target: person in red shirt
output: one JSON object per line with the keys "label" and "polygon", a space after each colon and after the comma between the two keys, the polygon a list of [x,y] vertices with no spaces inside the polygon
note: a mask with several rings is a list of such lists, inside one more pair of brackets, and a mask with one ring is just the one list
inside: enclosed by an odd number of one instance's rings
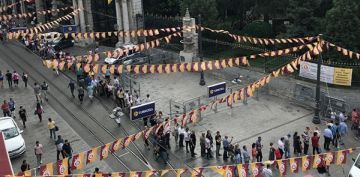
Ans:
{"label": "person in red shirt", "polygon": [[312,145],[313,149],[313,155],[315,155],[315,151],[319,154],[320,154],[320,150],[319,147],[320,149],[319,145],[319,141],[320,137],[319,137],[317,132],[314,132],[312,137],[311,138]]}
{"label": "person in red shirt", "polygon": [[10,118],[11,114],[10,116],[10,110],[9,105],[5,99],[3,103],[1,106],[1,108],[3,112],[4,117],[9,116]]}

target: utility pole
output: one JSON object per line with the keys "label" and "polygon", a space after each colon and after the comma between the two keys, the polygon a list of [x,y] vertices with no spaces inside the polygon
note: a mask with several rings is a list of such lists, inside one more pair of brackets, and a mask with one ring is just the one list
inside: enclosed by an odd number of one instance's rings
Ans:
{"label": "utility pole", "polygon": [[[198,33],[198,41],[199,49],[198,56],[199,54],[200,63],[203,62],[202,53],[202,38],[201,23],[201,16],[199,13],[198,18],[198,24],[199,28]],[[200,76],[200,80],[199,84],[202,86],[204,86],[206,83],[204,77],[204,73],[202,69],[201,68]]]}
{"label": "utility pole", "polygon": [[[316,91],[316,99],[315,97],[316,104],[315,113],[312,122],[315,124],[319,124],[321,123],[320,114],[320,92],[321,76],[321,72],[322,58],[322,54],[320,53],[318,58],[317,67],[317,74]],[[319,34],[318,38],[318,42],[321,46],[321,38],[322,34]]]}

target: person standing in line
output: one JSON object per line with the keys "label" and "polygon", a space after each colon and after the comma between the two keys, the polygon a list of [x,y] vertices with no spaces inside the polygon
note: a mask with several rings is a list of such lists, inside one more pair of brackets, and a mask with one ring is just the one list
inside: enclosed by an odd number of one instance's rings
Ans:
{"label": "person standing in line", "polygon": [[351,118],[352,124],[351,128],[353,131],[353,129],[357,130],[359,121],[359,116],[356,109],[353,109],[352,113],[351,114]]}
{"label": "person standing in line", "polygon": [[175,143],[177,147],[178,145],[179,131],[179,124],[177,123],[175,123],[175,126],[173,132],[172,130],[172,134],[174,137]]}
{"label": "person standing in line", "polygon": [[301,155],[302,152],[301,147],[301,143],[300,136],[298,136],[298,132],[295,132],[293,136],[293,143],[294,151],[294,155],[297,156]]}
{"label": "person standing in line", "polygon": [[28,79],[28,75],[25,73],[22,74],[22,79],[24,83],[25,88],[27,88]]}
{"label": "person standing in line", "polygon": [[184,137],[186,149],[186,153],[189,153],[190,139],[190,133],[189,128],[186,128],[184,133]]}
{"label": "person standing in line", "polygon": [[21,167],[21,171],[24,172],[28,170],[30,170],[30,166],[27,162],[26,160],[23,160]]}
{"label": "person standing in line", "polygon": [[324,130],[324,139],[325,137],[324,146],[324,150],[330,151],[328,150],[330,150],[329,145],[330,147],[330,143],[333,137],[333,135],[331,129],[331,125],[327,125],[329,126]]}
{"label": "person standing in line", "polygon": [[261,144],[261,140],[262,140],[260,136],[259,135],[257,142],[256,140],[256,144],[257,156],[256,155],[257,162],[262,162],[263,157],[262,152],[263,145]]}
{"label": "person standing in line", "polygon": [[277,150],[273,147],[273,143],[271,142],[270,141],[269,155],[269,156],[268,160],[272,161],[275,160],[275,150]]}
{"label": "person standing in line", "polygon": [[282,158],[285,153],[285,150],[284,137],[281,137],[278,141],[278,147],[280,151],[281,157]]}
{"label": "person standing in line", "polygon": [[319,154],[321,153],[319,147],[319,141],[320,137],[319,137],[317,132],[314,132],[312,138],[311,136],[311,141],[313,149],[313,155],[315,155],[315,151]]}
{"label": "person standing in line", "polygon": [[37,166],[40,166],[42,163],[43,145],[38,142],[40,141],[36,141],[36,146],[35,144],[34,150],[37,161]]}
{"label": "person standing in line", "polygon": [[40,104],[39,102],[38,102],[35,109],[35,114],[39,116],[38,117],[40,121],[41,123],[42,121],[42,113],[44,112],[43,108]]}
{"label": "person standing in line", "polygon": [[19,113],[19,117],[21,118],[23,125],[24,128],[26,128],[26,124],[25,123],[27,120],[27,115],[26,110],[22,107],[24,106],[20,106],[20,109],[18,113]]}
{"label": "person standing in line", "polygon": [[256,143],[253,143],[252,146],[251,152],[252,158],[252,162],[256,162],[257,160],[257,152]]}
{"label": "person standing in line", "polygon": [[272,171],[270,167],[270,164],[268,164],[265,166],[267,167],[262,169],[262,173],[263,177],[273,177],[273,175]]}
{"label": "person standing in line", "polygon": [[220,151],[221,143],[222,139],[219,131],[217,131],[216,134],[215,138],[216,144],[216,156],[221,156]]}
{"label": "person standing in line", "polygon": [[228,159],[228,153],[230,145],[233,139],[232,137],[230,141],[228,140],[228,136],[224,136],[226,137],[223,139],[223,158],[224,160]]}
{"label": "person standing in line", "polygon": [[210,147],[211,145],[210,151],[213,146],[213,138],[211,134],[211,131],[209,130],[207,130],[206,137],[207,138],[210,140]]}
{"label": "person standing in line", "polygon": [[179,146],[180,148],[184,147],[183,141],[184,141],[185,130],[184,130],[183,126],[180,126],[179,129]]}
{"label": "person standing in line", "polygon": [[64,143],[63,148],[62,146],[63,150],[63,151],[65,155],[65,157],[70,158],[72,157],[73,150],[70,144],[71,143],[67,141],[69,140],[65,140]]}
{"label": "person standing in line", "polygon": [[20,76],[19,75],[15,70],[12,75],[12,79],[15,86],[16,87],[18,87],[19,81]]}
{"label": "person standing in line", "polygon": [[84,91],[83,87],[80,86],[78,89],[78,98],[80,102],[81,105],[83,102],[84,95]]}
{"label": "person standing in line", "polygon": [[243,147],[243,150],[240,152],[242,152],[242,156],[243,160],[242,161],[247,164],[250,163],[250,156],[246,146],[245,144]]}
{"label": "person standing in line", "polygon": [[9,102],[8,103],[10,111],[10,113],[11,117],[17,118],[16,117],[14,111],[15,111],[16,105],[15,100],[14,102],[13,98],[10,98]]}
{"label": "person standing in line", "polygon": [[337,126],[334,122],[334,121],[331,120],[330,126],[331,124],[331,129],[330,129],[332,132],[333,137],[332,140],[332,145],[336,148],[338,148],[338,135],[337,137],[338,133],[338,129]]}
{"label": "person standing in line", "polygon": [[285,156],[286,160],[288,158],[290,158],[290,153],[291,155],[290,150],[290,140],[291,136],[289,133],[286,137],[285,135],[284,141],[285,151]]}
{"label": "person standing in line", "polygon": [[208,159],[212,158],[211,151],[211,147],[212,147],[210,139],[207,137],[205,138],[205,142],[206,156],[207,160]]}
{"label": "person standing in line", "polygon": [[8,117],[6,116],[10,117],[11,116],[10,112],[10,108],[8,102],[5,100],[4,99],[2,106],[1,104],[1,108],[3,112],[4,117]]}
{"label": "person standing in line", "polygon": [[64,160],[65,156],[65,155],[63,151],[64,140],[62,139],[61,135],[58,135],[58,138],[55,143],[57,150],[57,160],[60,160],[60,153],[62,156]]}
{"label": "person standing in line", "polygon": [[48,96],[47,98],[49,88],[48,84],[44,81],[42,85],[41,86],[41,90],[43,94],[46,101],[48,101]]}
{"label": "person standing in line", "polygon": [[201,153],[201,157],[204,157],[206,154],[206,142],[205,133],[202,133],[200,139],[200,143]]}
{"label": "person standing in line", "polygon": [[34,93],[36,97],[36,101],[42,103],[41,93],[41,89],[40,85],[36,82],[34,84]]}
{"label": "person standing in line", "polygon": [[196,153],[195,154],[196,140],[196,136],[195,131],[192,131],[190,135],[190,147],[191,157],[195,157]]}
{"label": "person standing in line", "polygon": [[1,70],[0,73],[0,89],[4,88],[3,84],[4,76]]}
{"label": "person standing in line", "polygon": [[5,75],[10,89],[11,87],[12,89],[12,72],[11,74],[9,70],[8,69],[6,74]]}
{"label": "person standing in line", "polygon": [[56,128],[55,122],[56,121],[54,121],[50,118],[48,118],[48,127],[50,134],[50,138],[52,139],[53,137],[55,141],[56,138],[56,130],[55,126]]}
{"label": "person standing in line", "polygon": [[307,155],[308,154],[309,144],[310,137],[309,132],[310,134],[310,128],[308,127],[306,127],[302,135],[301,135],[303,140],[304,148],[304,152],[303,150],[304,155]]}
{"label": "person standing in line", "polygon": [[125,94],[122,88],[120,88],[117,93],[117,97],[119,100],[119,106],[122,108],[126,107],[125,106],[125,98],[124,100]]}

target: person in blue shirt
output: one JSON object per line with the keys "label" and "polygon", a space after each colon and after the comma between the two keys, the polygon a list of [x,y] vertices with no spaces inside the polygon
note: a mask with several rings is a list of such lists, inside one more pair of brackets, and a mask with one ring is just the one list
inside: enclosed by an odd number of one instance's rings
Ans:
{"label": "person in blue shirt", "polygon": [[11,116],[15,118],[15,114],[14,113],[16,105],[15,101],[11,98],[10,97],[10,101],[8,103],[10,111]]}
{"label": "person in blue shirt", "polygon": [[331,131],[333,136],[332,140],[332,144],[335,148],[336,147],[338,146],[338,142],[337,139],[338,141],[337,134],[338,136],[338,131],[337,124],[335,124],[332,120],[331,123],[331,129],[330,129]]}
{"label": "person in blue shirt", "polygon": [[339,137],[339,141],[340,145],[344,145],[344,143],[342,139],[342,138],[348,134],[348,127],[346,123],[345,122],[341,122],[338,127]]}
{"label": "person in blue shirt", "polygon": [[331,129],[331,125],[327,125],[329,126],[324,130],[324,139],[325,137],[324,145],[324,149],[328,151],[330,150],[329,146],[331,141],[333,137],[333,135]]}

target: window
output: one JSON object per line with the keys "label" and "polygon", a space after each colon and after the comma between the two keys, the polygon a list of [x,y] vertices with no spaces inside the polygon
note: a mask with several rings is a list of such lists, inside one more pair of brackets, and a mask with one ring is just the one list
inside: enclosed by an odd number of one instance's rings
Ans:
{"label": "window", "polygon": [[355,167],[360,168],[360,155],[354,164]]}
{"label": "window", "polygon": [[19,135],[19,134],[18,130],[14,127],[13,127],[11,128],[10,128],[2,130],[2,132],[3,132],[5,136],[5,140],[7,140],[15,137]]}

